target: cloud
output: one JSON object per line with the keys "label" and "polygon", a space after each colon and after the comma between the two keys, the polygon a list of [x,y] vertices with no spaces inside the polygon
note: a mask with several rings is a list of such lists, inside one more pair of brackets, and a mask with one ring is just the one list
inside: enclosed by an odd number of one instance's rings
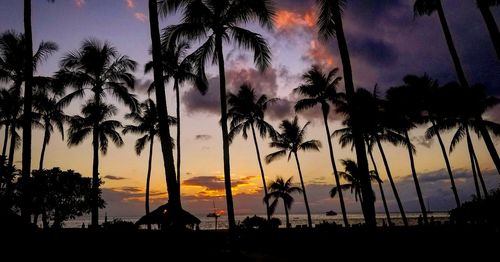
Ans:
{"label": "cloud", "polygon": [[432,146],[433,142],[433,140],[432,139],[428,139],[424,136],[415,136],[410,140],[414,141],[417,145],[423,146],[427,148],[430,148]]}
{"label": "cloud", "polygon": [[[199,176],[191,178],[184,180],[182,184],[183,186],[203,188],[198,192],[194,195],[199,198],[206,198],[225,196],[225,189],[224,178],[221,174],[220,176]],[[254,176],[245,176],[247,177],[238,178],[232,177],[231,180],[232,191],[233,195],[246,194],[252,194],[260,191],[260,187],[258,187],[256,183],[252,182],[258,177]]]}
{"label": "cloud", "polygon": [[139,92],[146,94],[151,86],[151,85],[153,82],[152,80],[148,79],[137,79],[135,80],[134,89],[137,90]]}
{"label": "cloud", "polygon": [[135,186],[125,186],[121,187],[111,188],[113,190],[122,192],[133,193],[143,192],[143,189],[139,187]]}
{"label": "cloud", "polygon": [[398,59],[398,55],[395,50],[396,48],[387,42],[382,39],[378,39],[369,37],[363,38],[351,37],[350,46],[349,46],[351,51],[354,56],[358,56],[359,58],[373,66],[388,66],[392,65],[396,63]]}
{"label": "cloud", "polygon": [[279,31],[290,31],[295,30],[299,27],[312,28],[314,27],[316,22],[315,20],[316,15],[314,9],[310,9],[303,14],[283,9],[281,9],[276,12],[275,23],[276,29]]}
{"label": "cloud", "polygon": [[86,3],[86,1],[84,0],[74,0],[75,3],[78,8],[82,8]]}
{"label": "cloud", "polygon": [[325,47],[324,43],[313,38],[310,42],[308,49],[302,59],[311,62],[311,63],[320,65],[324,67],[330,67],[330,68],[334,65],[335,61],[335,57],[327,47]]}
{"label": "cloud", "polygon": [[206,141],[211,139],[212,137],[212,136],[204,134],[199,134],[201,135],[196,135],[195,138],[195,140],[199,140]]}
{"label": "cloud", "polygon": [[144,13],[140,12],[135,12],[134,15],[135,18],[141,22],[144,22],[142,23],[146,22],[146,21],[148,18]]}
{"label": "cloud", "polygon": [[105,178],[103,179],[114,180],[124,180],[128,178],[122,177],[111,175],[107,175],[103,177]]}
{"label": "cloud", "polygon": [[135,1],[133,0],[124,0],[127,6],[127,8],[132,9],[136,8],[135,7]]}

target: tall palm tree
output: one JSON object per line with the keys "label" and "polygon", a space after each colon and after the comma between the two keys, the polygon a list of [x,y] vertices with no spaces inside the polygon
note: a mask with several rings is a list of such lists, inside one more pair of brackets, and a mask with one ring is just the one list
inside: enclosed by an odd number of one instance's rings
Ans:
{"label": "tall palm tree", "polygon": [[122,146],[124,143],[119,133],[116,129],[121,128],[122,124],[116,120],[110,120],[109,118],[115,115],[118,109],[115,106],[106,104],[102,102],[97,102],[93,100],[90,100],[83,105],[81,111],[83,116],[79,116],[77,115],[70,118],[67,143],[69,147],[81,144],[87,137],[92,137],[93,155],[93,166],[92,193],[91,205],[92,211],[92,226],[98,226],[98,222],[93,220],[98,218],[94,217],[98,212],[94,210],[99,208],[99,199],[100,191],[99,186],[101,182],[98,175],[99,169],[99,151],[105,155],[108,149],[109,141],[110,140],[118,147]]}
{"label": "tall palm tree", "polygon": [[[128,91],[134,88],[135,79],[132,73],[136,67],[136,62],[132,60],[126,55],[120,55],[112,45],[106,42],[104,43],[96,39],[88,39],[83,41],[80,49],[67,53],[60,62],[61,69],[57,73],[57,78],[63,83],[70,86],[75,90],[64,97],[60,103],[64,105],[71,102],[75,98],[82,98],[88,91],[92,95],[91,104],[98,106],[104,103],[106,96],[110,95],[116,98],[128,106],[131,111],[136,111],[138,102],[134,95]],[[98,157],[95,155],[92,174],[93,176],[93,190],[94,200],[98,200],[97,199],[99,183],[98,164]],[[98,118],[90,118],[94,121],[92,129],[93,141],[98,141],[99,137],[99,125]],[[92,226],[98,226],[98,203],[94,201],[91,219]],[[97,142],[94,145],[94,154],[98,155]]]}
{"label": "tall palm tree", "polygon": [[269,99],[266,95],[257,96],[253,88],[248,84],[243,84],[235,95],[231,93],[228,96],[228,103],[229,107],[228,112],[228,119],[230,122],[230,127],[229,138],[231,143],[237,134],[241,133],[244,139],[248,139],[248,130],[251,129],[262,179],[264,192],[264,197],[266,208],[267,219],[270,220],[271,216],[271,212],[269,204],[266,197],[268,193],[264,170],[262,165],[259,147],[258,146],[255,128],[259,131],[259,135],[264,139],[268,134],[271,138],[276,136],[276,133],[273,127],[264,120],[264,115],[268,105],[278,100],[274,98]]}
{"label": "tall palm tree", "polygon": [[409,85],[402,85],[404,86],[390,88],[387,92],[386,96],[387,100],[385,110],[386,119],[385,120],[388,127],[402,135],[405,139],[405,147],[407,148],[410,162],[411,171],[424,222],[424,223],[428,224],[427,213],[416,171],[414,158],[415,150],[411,143],[409,135],[409,131],[414,128],[420,123],[423,123],[422,108],[422,99],[419,99],[419,93]]}
{"label": "tall palm tree", "polygon": [[[10,131],[10,143],[8,155],[8,160],[7,164],[8,170],[12,170],[14,161],[15,149],[20,145],[21,138],[16,130],[22,127],[22,116],[23,112],[22,107],[23,103],[22,98],[18,95],[16,90],[12,89],[8,90],[3,89],[0,92],[2,100],[2,104],[0,106],[2,109],[4,116],[3,122],[5,126],[6,130]],[[7,157],[6,152],[8,140],[7,141],[8,136],[5,137],[2,155]],[[7,131],[5,135],[8,135]]]}
{"label": "tall palm tree", "polygon": [[[192,61],[187,56],[187,51],[191,48],[187,42],[181,42],[167,48],[169,49],[162,52],[162,63],[166,81],[173,77],[174,81],[174,86],[173,86],[176,96],[177,140],[176,138],[177,144],[177,181],[180,187],[181,161],[181,147],[180,104],[180,92],[179,88],[184,84],[188,82],[194,84],[201,94],[205,94],[207,89],[206,83],[197,75],[193,71]],[[153,61],[147,63],[145,67],[145,74],[153,70]],[[163,45],[166,47],[168,46],[165,42]]]}
{"label": "tall palm tree", "polygon": [[9,129],[10,125],[9,121],[11,113],[8,111],[10,111],[12,107],[10,106],[11,100],[11,95],[8,90],[4,89],[0,89],[0,123],[4,128],[4,139],[1,156],[6,157],[6,151],[8,142],[9,134]]}
{"label": "tall palm tree", "polygon": [[[334,103],[338,100],[337,87],[342,78],[337,76],[338,68],[333,69],[326,74],[322,72],[322,71],[318,65],[315,65],[301,77],[305,83],[294,89],[294,93],[298,93],[304,98],[298,101],[295,105],[295,111],[298,112],[315,107],[320,104],[323,117],[327,138],[329,149],[329,153],[334,176],[337,185],[340,185],[340,181],[334,156],[333,148],[330,136],[330,131],[328,123],[328,116],[330,112],[330,103]],[[345,226],[349,226],[342,191],[339,191],[339,199]]]}
{"label": "tall palm tree", "polygon": [[[134,112],[126,115],[126,119],[130,119],[137,125],[126,125],[123,130],[123,134],[132,133],[143,136],[136,140],[135,149],[137,155],[140,155],[149,140],[149,155],[146,184],[145,207],[146,215],[149,215],[150,211],[149,202],[150,182],[152,162],[154,138],[158,136],[159,138],[159,119],[156,105],[153,100],[149,99],[140,104],[141,112]],[[176,119],[172,117],[168,117],[169,125],[173,125],[176,124]],[[151,225],[148,223],[148,229],[151,229]]]}
{"label": "tall palm tree", "polygon": [[283,120],[279,127],[281,132],[277,135],[269,145],[273,148],[277,148],[278,151],[267,155],[265,159],[268,164],[288,154],[288,161],[292,156],[294,156],[299,174],[308,220],[308,226],[312,228],[312,222],[311,215],[301,168],[298,156],[298,151],[319,151],[321,146],[320,140],[311,140],[305,141],[306,129],[311,122],[307,122],[303,127],[299,127],[297,115],[292,121],[287,120]]}
{"label": "tall palm tree", "polygon": [[57,95],[43,94],[36,94],[34,97],[33,105],[42,122],[44,133],[40,158],[39,165],[39,170],[43,170],[43,166],[46,148],[50,141],[51,135],[54,130],[54,126],[57,128],[61,135],[64,141],[64,124],[68,119],[68,117],[63,111],[65,104],[58,100]]}
{"label": "tall palm tree", "polygon": [[204,79],[205,63],[210,60],[219,67],[221,118],[222,139],[223,144],[224,175],[229,227],[231,229],[235,228],[234,209],[231,189],[230,168],[229,139],[227,121],[226,86],[223,45],[223,41],[233,41],[240,47],[254,51],[254,61],[260,70],[266,69],[270,65],[271,53],[266,40],[259,34],[238,26],[253,21],[258,21],[262,27],[273,28],[274,7],[271,1],[267,0],[242,1],[238,0],[189,0],[185,5],[181,24],[166,27],[163,37],[166,43],[170,45],[180,40],[201,40],[205,41],[193,54],[196,72]]}
{"label": "tall palm tree", "polygon": [[289,215],[289,211],[294,201],[292,194],[296,192],[301,193],[303,192],[301,188],[293,186],[292,181],[292,177],[285,181],[282,177],[277,177],[276,180],[271,182],[268,187],[270,191],[264,198],[264,202],[268,203],[271,198],[274,199],[269,207],[272,215],[276,209],[276,207],[280,198],[283,200],[286,219],[286,228],[290,228]]}
{"label": "tall palm tree", "polygon": [[[439,17],[448,46],[455,68],[460,85],[469,88],[470,86],[467,80],[456,49],[454,45],[451,33],[448,26],[441,1],[442,0],[416,0],[415,2],[414,9],[415,15],[431,15],[437,10]],[[476,115],[477,120],[479,124],[479,130],[492,159],[494,163],[498,173],[500,174],[500,158],[486,126],[483,125],[483,120],[481,115]]]}
{"label": "tall palm tree", "polygon": [[488,30],[495,49],[497,54],[498,59],[500,59],[500,33],[494,17],[490,9],[491,7],[495,6],[500,5],[500,0],[476,0],[477,5],[479,9],[486,24]]}
{"label": "tall palm tree", "polygon": [[369,139],[366,139],[367,146],[368,150],[367,150],[370,157],[373,168],[373,173],[375,177],[376,175],[376,180],[379,187],[380,193],[382,199],[383,205],[387,220],[389,226],[391,226],[392,222],[385,195],[382,184],[383,183],[380,177],[376,163],[373,154],[373,144],[369,145],[371,143]]}
{"label": "tall palm tree", "polygon": [[[345,169],[345,172],[339,172],[339,175],[343,178],[349,183],[345,184],[340,184],[333,187],[330,191],[330,197],[334,198],[337,194],[344,190],[350,190],[352,194],[354,192],[356,203],[359,199],[363,204],[365,195],[363,195],[361,181],[361,173],[359,169],[357,164],[353,160],[347,159],[343,159],[341,162]],[[370,171],[370,181],[377,181],[381,182],[375,172],[376,171]],[[372,191],[372,196],[374,199],[374,192]]]}
{"label": "tall palm tree", "polygon": [[[343,68],[345,88],[348,103],[350,108],[356,108],[356,103],[354,100],[355,91],[351,64],[347,42],[344,32],[342,16],[347,0],[316,0],[320,10],[317,24],[320,34],[323,38],[328,39],[335,37],[337,40]],[[375,199],[371,199],[372,186],[369,177],[368,162],[366,154],[364,139],[360,129],[361,121],[357,119],[362,117],[352,113],[352,124],[357,161],[359,168],[363,174],[361,178],[362,188],[366,198],[362,206],[363,214],[367,225],[376,226],[375,210],[374,203]]]}

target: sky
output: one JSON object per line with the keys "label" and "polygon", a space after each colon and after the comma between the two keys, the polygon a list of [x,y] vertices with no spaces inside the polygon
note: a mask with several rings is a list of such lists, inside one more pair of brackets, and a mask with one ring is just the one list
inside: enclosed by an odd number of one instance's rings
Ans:
{"label": "sky", "polygon": [[[373,1],[351,0],[344,14],[344,24],[352,61],[355,86],[370,89],[377,84],[382,92],[390,87],[399,85],[406,74],[421,75],[425,73],[443,83],[456,80],[450,57],[437,16],[414,17],[411,0],[385,0]],[[253,64],[252,54],[229,43],[224,44],[227,87],[233,93],[243,82],[250,82],[258,93],[281,98],[280,102],[270,108],[266,117],[276,128],[282,120],[294,117],[293,104],[298,98],[290,92],[300,84],[302,74],[315,63],[327,70],[342,66],[335,40],[325,41],[319,38],[315,24],[317,11],[312,0],[276,0],[277,14],[274,30],[264,29],[255,24],[242,25],[263,35],[269,43],[272,53],[272,65],[264,72],[259,72]],[[55,41],[60,49],[39,67],[36,74],[49,76],[58,70],[58,61],[69,51],[76,50],[84,39],[91,37],[111,42],[121,54],[127,55],[139,63],[136,73],[136,93],[141,101],[147,98],[147,88],[153,76],[143,74],[143,65],[151,59],[149,53],[150,45],[147,0],[58,0],[53,3],[43,0],[33,0],[33,35],[35,48],[41,41]],[[181,126],[182,161],[181,174],[183,208],[195,214],[204,215],[212,211],[214,201],[219,209],[225,209],[221,133],[219,126],[218,72],[216,66],[208,66],[210,90],[204,97],[188,85],[182,87]],[[471,83],[484,83],[492,95],[500,95],[500,67],[480,12],[470,0],[443,0],[444,9],[467,76]],[[145,151],[138,157],[134,150],[135,135],[124,135],[125,145],[121,148],[110,147],[106,156],[101,154],[100,173],[104,180],[103,195],[107,203],[105,213],[112,217],[142,215],[148,155]],[[334,183],[327,147],[325,131],[317,109],[299,115],[301,125],[311,121],[306,138],[320,140],[324,146],[320,152],[299,153],[312,213],[323,213],[329,210],[340,211],[338,199],[331,199],[328,194]],[[253,142],[238,137],[231,146],[231,171],[236,214],[263,214],[262,185]],[[454,204],[441,152],[436,142],[423,138],[424,126],[410,132],[417,149],[416,166],[424,197],[433,210],[449,210]],[[45,167],[58,167],[75,170],[86,176],[91,176],[92,154],[90,140],[78,146],[69,147],[55,134],[47,149]],[[406,211],[418,211],[418,203],[413,184],[406,149],[384,145]],[[462,200],[468,200],[473,193],[473,183],[465,144],[461,143],[451,155],[450,160],[456,175],[458,191]],[[23,6],[20,0],[0,0],[0,33],[8,30],[23,31]],[[152,176],[152,205],[157,206],[166,202],[166,187],[160,149],[157,145],[154,150]],[[474,144],[489,189],[499,187],[500,177],[494,167],[483,142],[474,137]],[[295,164],[284,159],[264,166],[268,182],[279,176],[299,181]],[[397,207],[379,153],[374,153],[391,211],[397,212]],[[38,166],[43,133],[36,129],[33,134],[33,167]],[[335,155],[338,167],[341,159],[355,158],[349,148],[342,149],[334,138]],[[171,82],[167,86],[167,101],[170,114],[174,114],[175,102]],[[348,212],[360,212],[360,206],[347,191],[346,198]],[[305,213],[302,196],[296,195],[292,212]],[[180,22],[180,13],[161,19],[162,27]],[[264,155],[274,152],[268,145],[269,139],[259,139],[260,153]],[[331,113],[331,130],[342,128],[340,116]],[[116,101],[108,100],[119,106],[119,112],[114,118],[128,123],[123,117],[128,110]],[[65,111],[71,115],[78,114],[82,101],[75,101]],[[499,112],[497,108],[486,113],[489,119],[500,120]],[[495,19],[500,20],[500,8],[493,8]],[[443,136],[446,146],[450,143],[451,133]],[[378,199],[376,203],[377,212],[384,212]],[[20,151],[14,163],[20,167]],[[494,139],[497,149],[500,140]],[[377,186],[373,185],[379,200]]]}

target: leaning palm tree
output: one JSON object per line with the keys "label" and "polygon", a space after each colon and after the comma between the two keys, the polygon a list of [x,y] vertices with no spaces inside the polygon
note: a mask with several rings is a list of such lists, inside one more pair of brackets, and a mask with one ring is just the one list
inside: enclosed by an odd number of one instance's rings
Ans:
{"label": "leaning palm tree", "polygon": [[488,30],[495,49],[497,54],[498,59],[500,59],[500,33],[494,17],[490,9],[491,7],[500,5],[500,0],[476,0],[477,5],[481,13],[486,24]]}
{"label": "leaning palm tree", "polygon": [[[201,94],[206,94],[207,86],[205,82],[193,72],[193,68],[191,60],[187,56],[187,51],[191,48],[187,42],[179,42],[162,52],[162,59],[165,81],[167,81],[172,77],[174,81],[173,89],[174,88],[176,99],[177,139],[177,170],[177,181],[180,187],[181,161],[181,144],[180,107],[180,92],[179,88],[186,83],[190,83],[194,84]],[[145,74],[153,70],[153,62],[151,61],[145,65]],[[163,45],[167,47],[167,44]]]}
{"label": "leaning palm tree", "polygon": [[270,206],[271,215],[275,212],[278,202],[280,198],[283,200],[286,219],[286,228],[290,228],[291,225],[289,221],[289,211],[294,201],[292,194],[296,192],[301,193],[303,192],[301,188],[293,186],[292,181],[292,177],[285,181],[282,177],[277,177],[275,181],[272,181],[269,185],[270,192],[264,198],[264,202],[268,203],[271,198],[274,199]]}
{"label": "leaning palm tree", "polygon": [[[112,45],[106,42],[104,43],[96,39],[86,39],[78,50],[67,53],[60,62],[61,69],[56,73],[57,77],[61,83],[72,87],[74,91],[65,96],[61,101],[63,105],[69,103],[75,98],[82,98],[88,91],[92,95],[91,104],[98,106],[103,103],[108,95],[113,96],[128,106],[131,111],[136,111],[138,102],[134,95],[128,91],[134,88],[135,79],[132,73],[136,67],[136,62],[132,60],[126,55],[120,55]],[[98,163],[98,158],[94,157],[95,162],[92,173],[93,179],[93,189],[94,199],[98,199],[97,196],[99,184]],[[93,226],[98,226],[98,203],[94,202],[91,221]],[[92,128],[93,134],[93,141],[99,140],[98,125],[99,125],[98,118],[90,118],[95,121]]]}
{"label": "leaning palm tree", "polygon": [[[344,159],[340,161],[346,170],[343,172],[339,172],[339,175],[349,183],[336,185],[330,191],[330,197],[334,198],[337,194],[345,190],[349,190],[354,194],[356,203],[358,200],[363,204],[365,195],[363,195],[361,181],[361,173],[358,166],[355,161],[348,159]],[[375,171],[370,171],[370,181],[376,181],[381,182],[377,175],[376,175]],[[371,193],[373,198],[375,198],[373,190]]]}
{"label": "leaning palm tree", "polygon": [[[328,39],[335,37],[337,40],[343,68],[345,88],[347,99],[351,108],[356,108],[354,97],[355,91],[351,63],[347,42],[343,26],[342,16],[347,0],[316,0],[320,10],[317,24],[320,34],[323,38]],[[364,138],[360,129],[361,121],[356,114],[352,114],[353,131],[357,162],[362,173],[361,181],[363,186],[362,189],[366,197],[362,207],[364,217],[367,224],[371,226],[376,226],[376,221],[374,203],[375,199],[370,199],[372,190],[371,184],[369,178],[368,161],[365,147]]]}
{"label": "leaning palm tree", "polygon": [[[138,156],[143,151],[148,141],[149,141],[149,156],[147,173],[146,184],[145,207],[146,215],[149,215],[150,211],[149,202],[150,182],[152,162],[153,152],[154,138],[159,136],[159,119],[156,105],[153,100],[149,99],[140,104],[141,112],[134,112],[126,115],[126,119],[130,119],[137,125],[126,125],[123,130],[123,134],[132,133],[143,136],[136,140],[135,146],[135,150]],[[173,125],[176,124],[176,119],[172,117],[168,117],[169,125]],[[148,229],[151,229],[151,225],[148,223]]]}
{"label": "leaning palm tree", "polygon": [[266,163],[270,163],[288,154],[288,160],[294,155],[299,175],[308,219],[308,226],[312,228],[312,222],[311,215],[301,168],[298,156],[298,151],[319,151],[321,146],[320,140],[311,140],[305,141],[306,129],[311,122],[307,122],[303,127],[299,127],[297,115],[292,121],[284,120],[280,125],[281,133],[277,135],[269,145],[273,148],[277,148],[277,151],[266,156]]}
{"label": "leaning palm tree", "polygon": [[[269,99],[266,95],[257,96],[253,88],[248,84],[243,84],[239,89],[238,93],[234,94],[230,93],[228,96],[228,103],[229,107],[228,112],[228,120],[230,120],[230,127],[229,138],[231,143],[237,134],[241,133],[244,139],[248,139],[248,130],[250,129],[252,133],[263,184],[264,196],[268,196],[268,191],[264,171],[261,160],[260,151],[258,146],[255,128],[259,131],[259,135],[263,138],[268,135],[272,138],[276,136],[276,133],[273,127],[265,121],[264,116],[266,110],[269,105],[278,99],[273,98]],[[267,219],[270,220],[271,214],[269,203],[267,202],[267,198],[264,197],[266,208]]]}
{"label": "leaning palm tree", "polygon": [[84,104],[81,110],[83,116],[72,116],[69,122],[70,124],[68,131],[68,136],[67,143],[69,147],[81,144],[87,137],[92,137],[93,157],[93,178],[91,206],[92,210],[92,226],[98,226],[97,220],[94,223],[94,214],[98,213],[94,210],[99,208],[99,202],[98,202],[100,191],[99,186],[101,182],[98,175],[99,167],[99,151],[105,155],[108,149],[109,141],[110,140],[117,146],[121,146],[124,144],[122,138],[116,129],[121,128],[122,124],[118,121],[108,119],[116,114],[117,110],[115,106],[102,103],[91,100]]}
{"label": "leaning palm tree", "polygon": [[[461,63],[456,49],[454,45],[451,33],[447,23],[442,4],[440,0],[415,0],[414,11],[415,15],[432,15],[436,10],[438,13],[448,46],[455,68],[458,79],[461,86],[468,88],[470,87],[466,77]],[[500,174],[500,158],[490,135],[487,127],[482,124],[483,120],[481,115],[476,115],[477,121],[479,124],[478,129],[480,133],[494,163],[498,173]]]}
{"label": "leaning palm tree", "polygon": [[[340,181],[334,156],[333,148],[330,136],[330,131],[328,123],[328,118],[330,111],[330,103],[334,103],[338,100],[337,87],[342,78],[337,76],[338,68],[333,69],[327,74],[323,73],[318,65],[314,65],[311,69],[302,76],[302,78],[305,83],[294,89],[294,92],[299,94],[304,98],[298,101],[295,105],[295,111],[298,112],[315,107],[315,106],[320,105],[324,122],[329,149],[329,153],[334,176],[337,185],[340,185]],[[339,191],[339,199],[345,226],[348,226],[348,221],[342,191]]]}
{"label": "leaning palm tree", "polygon": [[223,147],[224,173],[229,229],[235,228],[234,209],[231,189],[230,170],[229,139],[227,121],[226,86],[223,45],[224,41],[233,41],[240,47],[254,51],[254,61],[262,72],[270,65],[271,53],[266,40],[259,34],[243,28],[238,25],[254,21],[258,21],[262,27],[273,28],[274,7],[271,1],[267,0],[242,1],[238,0],[208,0],[204,1],[194,0],[186,0],[181,24],[169,26],[164,31],[163,38],[165,43],[172,45],[180,40],[201,40],[206,41],[192,54],[196,72],[205,79],[205,65],[209,60],[218,65],[219,69],[221,113],[221,123]]}

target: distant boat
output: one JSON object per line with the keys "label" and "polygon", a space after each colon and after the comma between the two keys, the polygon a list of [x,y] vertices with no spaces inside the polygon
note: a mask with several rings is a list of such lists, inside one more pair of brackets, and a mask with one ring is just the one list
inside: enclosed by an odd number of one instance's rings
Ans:
{"label": "distant boat", "polygon": [[326,212],[326,216],[336,216],[337,214],[335,211],[331,210]]}

